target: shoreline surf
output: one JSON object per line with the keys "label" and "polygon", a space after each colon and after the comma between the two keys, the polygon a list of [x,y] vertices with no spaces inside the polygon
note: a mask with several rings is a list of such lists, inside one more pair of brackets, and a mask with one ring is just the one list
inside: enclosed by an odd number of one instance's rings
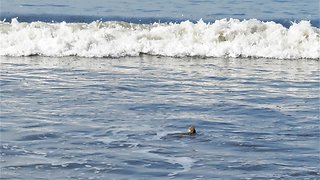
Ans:
{"label": "shoreline surf", "polygon": [[0,43],[0,56],[30,56],[37,55],[55,57],[71,56],[88,57],[113,57],[136,56],[143,54],[173,57],[199,57],[203,58],[212,57],[257,58],[290,59],[320,59],[320,29],[311,25],[310,21],[293,22],[289,29],[275,22],[266,22],[255,19],[244,20],[234,19],[225,19],[217,20],[212,23],[207,23],[201,20],[194,23],[190,21],[183,21],[179,23],[163,23],[143,24],[129,23],[121,21],[94,21],[90,23],[44,22],[20,22],[15,18],[8,22],[0,21],[0,32],[3,39]]}

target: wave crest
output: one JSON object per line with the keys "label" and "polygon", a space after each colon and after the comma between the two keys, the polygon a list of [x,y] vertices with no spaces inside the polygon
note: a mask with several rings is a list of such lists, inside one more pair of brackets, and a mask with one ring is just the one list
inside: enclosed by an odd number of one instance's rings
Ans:
{"label": "wave crest", "polygon": [[111,21],[107,22],[95,21],[91,23],[54,23],[38,22],[26,23],[20,22],[16,19],[12,19],[11,23],[5,22],[0,22],[0,33],[1,37],[0,46],[0,55],[5,56],[28,56],[32,55],[55,56],[108,57],[137,56],[142,53],[144,54],[179,57],[189,56],[212,57],[260,57],[284,59],[306,58],[315,59],[320,59],[320,45],[319,41],[320,33],[320,29],[312,26],[309,21],[302,21],[298,23],[293,22],[291,26],[288,28],[274,22],[263,22],[255,19],[245,20],[241,21],[237,19],[227,19],[217,20],[213,23],[204,23],[201,19],[196,23],[186,21],[179,23],[168,23],[136,24],[117,21]]}

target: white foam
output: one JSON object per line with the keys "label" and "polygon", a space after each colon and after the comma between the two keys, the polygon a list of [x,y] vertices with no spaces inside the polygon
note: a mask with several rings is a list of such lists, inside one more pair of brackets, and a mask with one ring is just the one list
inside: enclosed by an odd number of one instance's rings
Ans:
{"label": "white foam", "polygon": [[158,159],[160,159],[171,164],[178,164],[182,166],[182,169],[171,171],[173,172],[168,173],[168,176],[172,177],[177,175],[177,174],[186,172],[190,171],[196,160],[190,157],[184,157],[170,156],[153,153],[152,151],[154,151],[157,149],[141,149],[137,151],[145,157],[148,157]]}
{"label": "white foam", "polygon": [[263,22],[253,19],[241,21],[236,19],[226,19],[218,20],[213,23],[205,23],[201,20],[196,23],[185,21],[177,24],[173,23],[135,24],[123,22],[101,22],[97,21],[89,24],[83,23],[47,23],[43,22],[21,23],[16,19],[12,19],[11,23],[5,22],[0,22],[0,55],[5,56],[28,56],[32,55],[55,56],[108,57],[137,56],[142,53],[153,55],[180,57],[189,56],[214,57],[260,57],[286,59],[303,58],[320,59],[320,45],[319,41],[320,33],[320,29],[312,26],[309,21],[302,21],[298,23],[294,23],[288,28],[274,22]]}
{"label": "white foam", "polygon": [[178,164],[182,165],[183,169],[181,170],[174,171],[168,174],[168,176],[174,176],[180,173],[187,172],[191,170],[191,168],[196,161],[193,159],[189,157],[168,157],[167,160],[169,163],[174,164]]}

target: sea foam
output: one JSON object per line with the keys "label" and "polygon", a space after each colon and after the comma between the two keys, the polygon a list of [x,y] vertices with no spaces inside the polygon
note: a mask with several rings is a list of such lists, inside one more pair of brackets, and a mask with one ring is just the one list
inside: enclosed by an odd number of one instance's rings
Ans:
{"label": "sea foam", "polygon": [[12,19],[11,23],[5,22],[0,22],[0,56],[28,56],[35,55],[59,57],[64,56],[97,57],[111,57],[136,56],[143,54],[178,57],[192,56],[203,57],[260,57],[282,59],[294,59],[299,58],[320,59],[320,29],[311,25],[309,21],[293,22],[291,26],[287,28],[280,24],[273,22],[263,22],[255,19],[245,20],[241,21],[237,19],[227,19],[217,20],[212,23],[206,23],[201,20],[195,23],[189,21],[185,21],[180,23],[166,23],[138,24],[116,21],[103,22],[99,21],[95,21],[91,23],[68,23],[64,22],[58,23],[34,22],[30,23],[20,22],[16,19]]}

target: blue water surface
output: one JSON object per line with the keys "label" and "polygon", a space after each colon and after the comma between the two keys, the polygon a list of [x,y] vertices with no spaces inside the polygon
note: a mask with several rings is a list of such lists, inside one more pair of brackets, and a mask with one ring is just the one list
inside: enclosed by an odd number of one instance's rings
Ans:
{"label": "blue water surface", "polygon": [[55,1],[41,0],[15,0],[13,1],[1,1],[1,19],[5,18],[10,19],[14,17],[20,17],[20,21],[26,21],[30,22],[39,20],[46,21],[90,22],[99,19],[106,20],[120,20],[141,23],[146,23],[162,21],[178,21],[187,20],[196,21],[202,18],[205,21],[212,21],[223,18],[254,19],[274,21],[280,22],[286,25],[292,21],[307,20],[311,20],[314,25],[319,27],[319,2],[316,0],[307,0],[303,1],[295,0],[291,1],[281,0],[256,1],[250,0],[245,1],[239,0],[180,0],[176,1],[162,0],[156,0],[152,1],[144,0],[110,0],[106,1],[98,0],[93,0],[89,2],[84,0],[59,0]]}
{"label": "blue water surface", "polygon": [[[284,60],[259,58],[204,58],[190,57],[176,58],[141,55],[136,57],[110,58],[50,57],[37,56],[23,57],[0,57],[0,136],[1,140],[0,179],[7,179],[320,179],[319,109],[320,87],[319,60],[303,59]],[[290,21],[311,20],[314,26],[319,27],[319,0],[292,1],[280,0],[254,1],[226,0],[179,0],[175,1],[163,0],[110,0],[106,1],[62,0],[51,1],[45,0],[8,0],[0,2],[0,18],[9,21],[14,17],[19,17],[19,21],[45,21],[90,22],[96,20],[119,20],[140,23],[164,22],[188,20],[195,21],[201,18],[205,21],[227,18],[272,20],[288,26]],[[174,133],[185,132],[190,125],[196,126],[197,136],[175,136]]]}
{"label": "blue water surface", "polygon": [[[116,59],[67,57],[57,58],[35,56],[31,57],[1,57],[0,93],[1,97],[1,157],[1,178],[10,179],[189,179],[318,179],[319,174],[319,61],[313,60],[241,59],[209,58],[205,59],[193,58],[174,58],[150,56],[130,57]],[[179,132],[185,132],[189,125],[194,125],[198,132],[196,136],[176,136],[171,134]]]}

